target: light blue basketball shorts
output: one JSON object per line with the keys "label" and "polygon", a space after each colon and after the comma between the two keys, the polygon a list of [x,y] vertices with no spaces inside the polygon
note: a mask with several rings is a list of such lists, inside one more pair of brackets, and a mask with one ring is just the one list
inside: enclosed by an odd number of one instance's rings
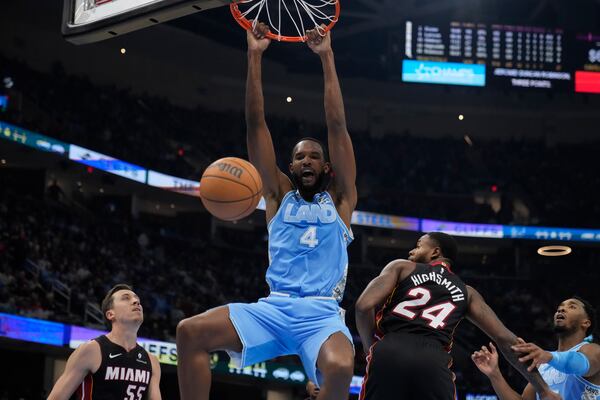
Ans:
{"label": "light blue basketball shorts", "polygon": [[257,303],[235,303],[229,304],[229,315],[243,346],[242,353],[228,352],[233,363],[241,368],[283,355],[297,354],[300,358],[309,379],[319,385],[323,384],[320,372],[317,369],[317,360],[321,346],[331,335],[337,332],[342,332],[352,344],[352,337],[343,320],[343,316],[336,300],[332,298],[302,298],[277,296],[272,294],[268,297],[259,299]]}

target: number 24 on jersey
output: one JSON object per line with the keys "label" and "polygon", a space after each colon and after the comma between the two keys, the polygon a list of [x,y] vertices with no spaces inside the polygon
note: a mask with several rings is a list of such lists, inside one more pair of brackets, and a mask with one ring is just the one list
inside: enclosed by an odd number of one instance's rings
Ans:
{"label": "number 24 on jersey", "polygon": [[[408,291],[407,295],[415,298],[412,300],[408,300],[401,302],[393,309],[393,313],[411,320],[415,319],[417,317],[417,313],[411,310],[426,305],[431,299],[431,294],[429,290],[421,287],[417,287]],[[449,302],[439,304],[423,309],[420,314],[420,317],[429,321],[428,325],[436,330],[444,327],[446,323],[445,322],[448,317],[456,307],[455,305]]]}

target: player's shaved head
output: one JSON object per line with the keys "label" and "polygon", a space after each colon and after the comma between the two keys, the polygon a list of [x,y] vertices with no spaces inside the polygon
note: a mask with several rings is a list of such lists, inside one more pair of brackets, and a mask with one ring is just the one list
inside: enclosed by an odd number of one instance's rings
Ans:
{"label": "player's shaved head", "polygon": [[317,144],[320,146],[323,158],[325,161],[329,161],[329,159],[327,149],[323,142],[313,137],[302,137],[296,144],[292,149],[291,158],[293,160],[300,144],[305,141],[309,141]]}

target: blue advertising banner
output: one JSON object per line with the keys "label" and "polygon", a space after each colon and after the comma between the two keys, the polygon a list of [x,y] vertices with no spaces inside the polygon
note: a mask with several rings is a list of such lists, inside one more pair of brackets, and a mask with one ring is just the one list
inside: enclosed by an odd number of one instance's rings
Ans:
{"label": "blue advertising banner", "polygon": [[468,64],[445,62],[419,61],[413,60],[403,60],[402,71],[402,80],[405,82],[455,85],[476,86],[485,86],[486,80],[486,66],[481,64]]}
{"label": "blue advertising banner", "polygon": [[58,154],[66,156],[69,150],[69,144],[47,136],[32,132],[27,130],[2,121],[0,121],[0,137],[10,141],[25,145],[39,150]]}
{"label": "blue advertising banner", "polygon": [[64,324],[27,318],[3,313],[0,313],[0,336],[15,339],[38,343],[59,346],[63,346],[65,339],[65,334]]}
{"label": "blue advertising banner", "polygon": [[140,166],[123,161],[101,153],[72,144],[69,149],[69,159],[104,171],[130,179],[142,183],[146,183],[147,170]]}

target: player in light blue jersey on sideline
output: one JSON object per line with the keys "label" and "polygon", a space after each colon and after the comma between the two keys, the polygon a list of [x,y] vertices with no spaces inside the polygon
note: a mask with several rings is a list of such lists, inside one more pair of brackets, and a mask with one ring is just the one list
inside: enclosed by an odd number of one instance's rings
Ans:
{"label": "player in light blue jersey on sideline", "polygon": [[261,58],[270,41],[265,35],[269,28],[260,22],[248,36],[248,70],[246,100],[247,143],[250,161],[256,166],[262,177],[269,237],[269,266],[266,276],[270,289],[269,296],[251,304],[236,303],[216,308],[180,322],[177,328],[178,372],[182,400],[208,399],[211,380],[208,352],[225,349],[241,367],[283,355],[298,354],[309,379],[319,385],[318,400],[346,399],[353,374],[354,352],[351,335],[343,320],[343,313],[338,304],[343,296],[348,264],[347,246],[352,241],[351,216],[357,202],[355,157],[351,140],[347,131],[343,101],[334,61],[329,32],[322,36],[315,30],[307,32],[307,45],[320,57],[323,68],[325,87],[324,101],[331,161],[323,144],[312,138],[301,139],[294,147],[289,168],[290,178],[278,169],[270,133],[265,120],[262,87]]}
{"label": "player in light blue jersey on sideline", "polygon": [[[550,352],[543,350],[535,344],[522,342],[517,345],[513,346],[513,350],[521,354],[520,361],[526,363],[532,362],[528,369],[532,370],[537,367],[541,375],[550,388],[565,400],[600,400],[600,346],[593,342],[593,334],[597,323],[596,312],[590,303],[579,297],[575,296],[564,301],[560,304],[554,316],[554,330],[558,337],[558,351]],[[490,342],[490,348],[483,346],[481,350],[474,353],[472,357],[476,365],[484,374],[488,376],[496,392],[501,400],[514,399],[534,400],[538,399],[531,385],[527,385],[521,395],[515,392],[504,379],[498,367],[498,356],[495,347]]]}

